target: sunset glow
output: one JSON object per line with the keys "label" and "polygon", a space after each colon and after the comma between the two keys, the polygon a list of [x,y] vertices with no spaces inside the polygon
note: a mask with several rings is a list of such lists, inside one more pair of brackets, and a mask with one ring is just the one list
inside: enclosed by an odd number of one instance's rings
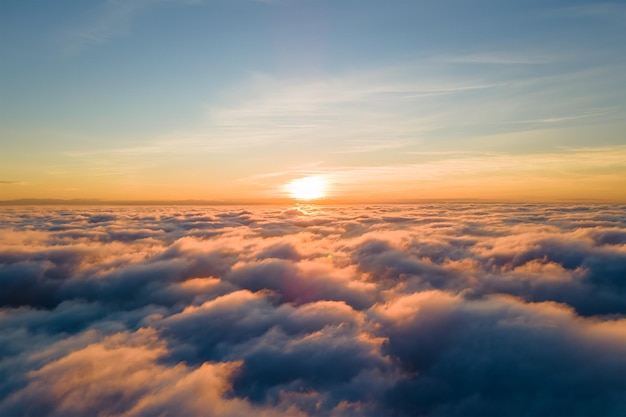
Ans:
{"label": "sunset glow", "polygon": [[626,0],[148,0],[0,1],[0,417],[179,417],[491,417],[626,417]]}
{"label": "sunset glow", "polygon": [[299,178],[292,181],[286,185],[286,189],[290,196],[291,197],[297,200],[304,200],[306,201],[318,199],[326,196],[327,182],[325,178],[320,176],[309,176],[307,177]]}
{"label": "sunset glow", "polygon": [[[334,203],[404,203],[424,201],[565,202],[626,203],[626,106],[626,62],[624,3],[586,0],[539,2],[489,0],[471,8],[463,0],[419,1],[246,0],[163,0],[90,0],[74,6],[67,2],[43,11],[15,1],[0,6],[3,45],[0,84],[0,201],[68,201],[129,203],[164,202],[283,204],[288,199]],[[290,184],[309,175],[332,178],[332,193],[320,184]],[[38,22],[34,33],[22,22]]]}

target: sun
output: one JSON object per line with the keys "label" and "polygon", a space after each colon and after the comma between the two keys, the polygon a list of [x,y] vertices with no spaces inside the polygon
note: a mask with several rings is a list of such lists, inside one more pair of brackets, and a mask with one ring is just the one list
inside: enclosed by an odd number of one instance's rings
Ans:
{"label": "sun", "polygon": [[292,198],[299,200],[313,200],[321,198],[326,195],[327,185],[326,179],[320,175],[314,175],[296,179],[294,179],[285,186],[286,190]]}

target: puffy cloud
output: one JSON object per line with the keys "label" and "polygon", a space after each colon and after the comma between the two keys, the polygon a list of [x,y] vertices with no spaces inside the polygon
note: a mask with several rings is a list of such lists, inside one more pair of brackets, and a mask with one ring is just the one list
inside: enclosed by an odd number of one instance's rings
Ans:
{"label": "puffy cloud", "polygon": [[165,366],[158,363],[158,359],[165,353],[165,348],[154,332],[149,329],[142,329],[132,334],[120,333],[105,338],[101,341],[69,353],[35,371],[30,372],[28,386],[10,395],[5,401],[6,413],[12,415],[104,416],[108,415],[133,416],[162,415],[172,416],[179,415],[233,416],[248,415],[271,415],[277,413],[251,406],[247,400],[226,397],[231,387],[230,380],[241,364],[237,362],[205,363],[194,369],[181,363],[174,366]]}
{"label": "puffy cloud", "polygon": [[337,270],[327,263],[315,262],[302,262],[297,265],[287,261],[276,260],[257,263],[250,263],[235,269],[224,278],[240,287],[256,291],[265,289],[277,291],[283,301],[298,303],[302,303],[320,300],[330,300],[343,301],[357,308],[363,308],[372,305],[375,286],[359,280],[357,275],[349,275],[351,271]]}
{"label": "puffy cloud", "polygon": [[480,300],[468,300],[439,291],[430,291],[403,296],[372,310],[383,324],[382,333],[389,337],[385,352],[401,361],[405,370],[412,372],[410,377],[393,387],[388,393],[387,401],[406,415],[517,415],[522,412],[537,415],[618,415],[624,412],[624,406],[614,400],[626,393],[626,382],[623,377],[626,367],[626,319],[601,322],[580,318],[567,306],[549,302],[528,304],[510,297],[495,296]]}
{"label": "puffy cloud", "polygon": [[0,415],[335,415],[624,415],[626,356],[626,218],[622,206],[425,204],[414,206],[317,207],[240,209],[208,207],[170,208],[1,208],[0,248]]}

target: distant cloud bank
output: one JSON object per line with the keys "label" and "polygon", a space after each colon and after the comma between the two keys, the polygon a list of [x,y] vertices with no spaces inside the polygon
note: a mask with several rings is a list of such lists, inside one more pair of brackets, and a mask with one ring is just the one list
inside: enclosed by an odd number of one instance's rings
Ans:
{"label": "distant cloud bank", "polygon": [[350,207],[234,208],[226,207],[0,208],[0,415],[67,416],[244,416],[319,416],[512,415],[575,416],[626,415],[626,206],[590,205],[421,204]]}

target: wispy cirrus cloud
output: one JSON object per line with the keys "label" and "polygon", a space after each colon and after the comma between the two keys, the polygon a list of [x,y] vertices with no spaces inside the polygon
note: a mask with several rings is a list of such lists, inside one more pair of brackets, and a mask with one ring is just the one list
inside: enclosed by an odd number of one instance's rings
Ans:
{"label": "wispy cirrus cloud", "polygon": [[143,10],[170,1],[179,1],[177,0],[132,0],[128,1],[110,0],[105,0],[99,4],[98,8],[92,12],[94,16],[88,21],[83,23],[79,26],[66,32],[69,43],[67,49],[71,52],[76,52],[88,46],[106,43],[108,41],[113,38],[125,35],[129,30],[136,15]]}
{"label": "wispy cirrus cloud", "polygon": [[[619,183],[626,178],[626,148],[622,146],[609,147],[558,149],[550,153],[524,154],[515,154],[495,152],[439,152],[419,151],[411,152],[411,158],[419,162],[407,164],[385,164],[366,166],[336,166],[322,162],[315,165],[268,173],[239,179],[241,181],[262,184],[268,189],[275,188],[293,178],[315,174],[324,175],[331,185],[330,193],[339,198],[353,198],[357,195],[366,195],[374,189],[379,197],[381,192],[391,199],[400,195],[410,199],[426,195],[444,198],[454,188],[467,188],[462,197],[455,193],[459,198],[487,198],[497,195],[501,198],[540,201],[552,198],[574,199],[580,195],[583,182],[586,187],[595,182],[604,190],[594,196],[598,199],[607,198],[621,200],[626,197],[620,190]],[[549,191],[537,189],[538,181]]]}
{"label": "wispy cirrus cloud", "polygon": [[[499,86],[479,79],[426,79],[418,81],[397,68],[375,71],[364,71],[341,76],[306,79],[281,79],[261,74],[254,75],[239,87],[223,94],[224,98],[219,105],[213,105],[206,109],[206,119],[201,129],[165,134],[139,145],[120,148],[65,152],[65,155],[82,157],[96,154],[100,160],[107,155],[112,159],[140,159],[163,153],[172,154],[231,151],[252,146],[270,146],[290,143],[313,144],[320,150],[339,153],[370,153],[385,149],[399,149],[405,144],[417,144],[423,134],[440,129],[439,116],[423,110],[431,99],[492,89]],[[416,117],[421,111],[424,116]]]}
{"label": "wispy cirrus cloud", "polygon": [[[305,77],[278,77],[260,73],[251,75],[235,87],[225,88],[213,102],[204,109],[204,120],[194,127],[131,139],[108,147],[61,151],[64,160],[53,168],[58,177],[80,171],[85,178],[105,177],[124,178],[124,186],[131,184],[138,189],[142,184],[161,190],[161,186],[180,187],[169,178],[160,178],[166,155],[169,166],[188,174],[186,179],[195,196],[204,183],[201,179],[228,176],[223,183],[211,185],[212,193],[226,198],[237,190],[253,198],[268,192],[276,194],[278,182],[258,181],[264,173],[281,180],[272,171],[298,171],[285,169],[285,164],[301,166],[314,161],[325,161],[323,170],[334,176],[340,190],[351,191],[373,173],[377,183],[391,182],[380,187],[408,194],[442,198],[444,188],[471,195],[476,189],[481,196],[493,185],[484,182],[489,172],[495,178],[504,178],[493,198],[505,198],[521,185],[525,196],[534,200],[533,181],[551,183],[543,194],[561,194],[554,179],[565,179],[568,197],[575,194],[573,183],[579,176],[574,166],[572,152],[556,153],[585,144],[590,133],[607,125],[606,134],[596,134],[598,147],[620,146],[620,136],[614,133],[623,121],[620,88],[606,88],[605,79],[612,85],[623,85],[624,74],[619,65],[596,65],[578,56],[576,65],[564,71],[559,57],[548,63],[530,55],[528,65],[488,65],[476,72],[475,61],[523,61],[524,57],[491,50],[488,54],[460,52],[456,60],[439,56],[417,62],[404,62],[386,67],[348,71],[336,74]],[[597,194],[580,198],[597,198],[613,189],[623,176],[619,163],[609,162],[618,170],[605,175],[601,164],[583,157],[578,159],[589,175],[585,190]],[[472,149],[475,158],[426,158],[422,152],[460,152]],[[221,168],[228,158],[242,162],[243,173]],[[435,179],[458,179],[458,184],[435,185]],[[393,183],[394,179],[405,179],[405,187]],[[237,188],[253,177],[249,188]],[[517,179],[511,167],[519,168]]]}
{"label": "wispy cirrus cloud", "polygon": [[[427,65],[406,63],[394,67],[343,74],[339,76],[304,79],[280,79],[259,73],[237,88],[223,94],[223,100],[207,109],[205,126],[202,131],[161,140],[159,146],[182,144],[199,149],[221,149],[289,143],[315,144],[332,152],[353,152],[356,148],[349,143],[358,141],[366,144],[357,152],[376,152],[383,148],[396,149],[402,143],[413,145],[442,138],[462,145],[469,138],[508,133],[535,131],[549,122],[555,129],[604,122],[615,122],[624,109],[617,105],[598,107],[593,97],[586,97],[582,106],[572,83],[582,85],[598,77],[621,78],[614,67],[577,70],[565,74],[551,70],[540,76],[528,74],[510,66],[495,67],[473,76],[464,75],[464,67],[471,64],[464,55],[446,60],[435,59]],[[487,59],[510,61],[509,57],[496,54]],[[530,65],[535,66],[542,63],[531,59]],[[440,76],[438,72],[451,73],[455,75]],[[524,56],[513,60],[522,62]]]}
{"label": "wispy cirrus cloud", "polygon": [[435,129],[431,114],[416,115],[414,106],[423,98],[460,94],[470,91],[489,89],[497,86],[480,80],[447,80],[437,79],[417,81],[396,69],[351,74],[341,77],[306,80],[281,80],[259,74],[243,89],[233,92],[234,103],[210,108],[208,112],[209,122],[217,137],[231,137],[235,141],[243,137],[263,143],[288,140],[299,141],[320,140],[328,144],[338,141],[360,140],[381,142],[410,137],[415,140],[417,134]]}
{"label": "wispy cirrus cloud", "polygon": [[622,24],[626,23],[626,6],[621,2],[595,2],[591,3],[587,2],[579,4],[561,8],[552,11],[544,14],[551,17],[559,16],[564,17],[587,18],[601,19]]}
{"label": "wispy cirrus cloud", "polygon": [[[124,36],[128,34],[139,14],[152,8],[167,4],[176,4],[184,6],[200,5],[208,1],[205,0],[101,0],[96,8],[91,11],[90,18],[65,32],[67,39],[67,51],[74,53],[88,47],[106,43],[115,38]],[[249,0],[253,1],[261,1],[269,4],[280,3],[280,1]]]}
{"label": "wispy cirrus cloud", "polygon": [[[304,77],[279,77],[258,72],[240,81],[236,87],[226,87],[204,111],[205,118],[199,126],[148,138],[136,138],[132,146],[86,151],[109,159],[140,158],[165,153],[169,154],[226,152],[244,148],[300,145],[316,159],[322,159],[325,153],[380,153],[388,156],[417,150],[425,143],[433,150],[468,148],[478,138],[488,139],[493,136],[538,131],[547,127],[560,130],[603,123],[618,123],[624,111],[615,89],[605,90],[602,79],[619,84],[624,77],[619,65],[594,66],[593,52],[573,50],[556,54],[551,50],[534,50],[518,53],[500,49],[428,56],[383,67],[373,67],[327,75]],[[551,139],[537,142],[561,145],[567,141],[554,139],[560,135],[538,132]],[[475,63],[499,64],[489,65],[477,73]],[[597,85],[590,94],[588,86]],[[366,145],[353,146],[358,142]]]}

